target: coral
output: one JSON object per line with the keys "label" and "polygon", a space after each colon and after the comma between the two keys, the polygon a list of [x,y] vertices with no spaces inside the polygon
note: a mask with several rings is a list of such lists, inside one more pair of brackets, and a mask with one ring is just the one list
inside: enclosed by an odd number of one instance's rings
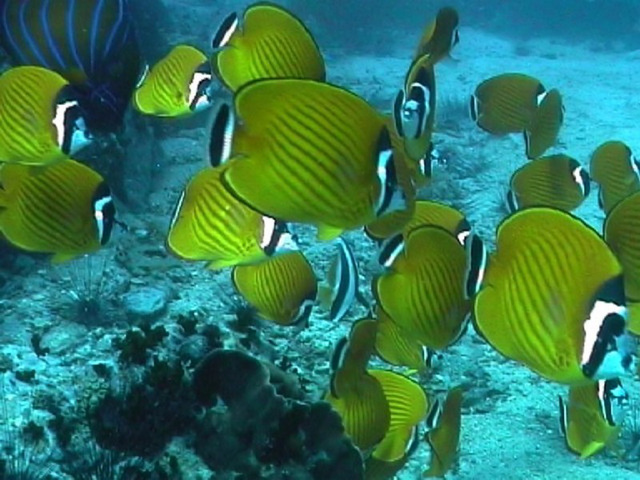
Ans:
{"label": "coral", "polygon": [[35,354],[39,357],[43,357],[50,353],[50,349],[41,346],[42,339],[42,335],[38,333],[34,333],[31,337],[30,342]]}
{"label": "coral", "polygon": [[148,323],[142,323],[139,328],[133,328],[127,331],[123,339],[114,339],[114,346],[120,351],[119,360],[124,363],[133,363],[141,365],[145,364],[148,358],[148,351],[158,346],[168,334],[165,328],[160,325],[153,327]]}
{"label": "coral", "polygon": [[32,369],[27,369],[25,370],[19,370],[15,372],[15,375],[16,379],[25,383],[32,383],[35,379],[36,375],[36,371]]}
{"label": "coral", "polygon": [[[277,391],[270,372],[274,370],[248,354],[235,350],[218,349],[210,353],[197,367],[193,376],[193,387],[197,400],[205,407],[209,408],[207,414],[198,425],[196,450],[206,464],[218,474],[228,471],[235,471],[250,478],[324,479],[328,478],[356,480],[363,477],[363,463],[359,452],[345,435],[339,415],[326,402],[306,403],[284,396]],[[225,408],[214,408],[218,398],[224,402]]]}
{"label": "coral", "polygon": [[195,316],[191,315],[185,315],[179,314],[176,322],[182,329],[183,335],[188,336],[195,335],[197,332],[197,328],[198,320]]}
{"label": "coral", "polygon": [[233,306],[234,321],[230,322],[230,328],[240,335],[238,341],[240,345],[248,350],[259,350],[264,343],[261,337],[261,327],[260,320],[257,314],[257,310],[243,301],[236,301]]}
{"label": "coral", "polygon": [[45,442],[46,438],[46,432],[44,427],[36,423],[31,419],[22,429],[22,434],[24,439],[28,442],[32,444],[39,444]]}
{"label": "coral", "polygon": [[2,374],[6,372],[11,371],[15,368],[15,363],[12,358],[8,354],[4,352],[0,352],[0,374]]}
{"label": "coral", "polygon": [[47,425],[52,432],[61,447],[66,448],[70,443],[76,428],[75,420],[62,415],[61,412],[57,412]]}
{"label": "coral", "polygon": [[223,344],[223,333],[219,326],[214,324],[210,324],[204,326],[201,333],[207,340],[208,345],[210,349],[222,348]]}
{"label": "coral", "polygon": [[181,365],[154,358],[152,365],[140,381],[119,389],[112,388],[105,395],[88,413],[88,421],[91,431],[99,445],[104,448],[144,457],[153,457],[162,451],[172,437],[187,432],[194,420],[195,403],[191,389],[186,379]]}

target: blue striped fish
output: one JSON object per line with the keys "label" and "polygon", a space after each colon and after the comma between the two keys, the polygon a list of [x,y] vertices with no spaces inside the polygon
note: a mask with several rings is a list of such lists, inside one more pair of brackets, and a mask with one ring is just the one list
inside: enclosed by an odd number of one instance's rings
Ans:
{"label": "blue striped fish", "polygon": [[113,130],[119,126],[141,70],[141,59],[127,0],[0,0],[0,47],[5,50],[14,65],[36,65],[55,71],[64,77],[74,86],[81,98],[80,103],[90,128],[98,130]]}

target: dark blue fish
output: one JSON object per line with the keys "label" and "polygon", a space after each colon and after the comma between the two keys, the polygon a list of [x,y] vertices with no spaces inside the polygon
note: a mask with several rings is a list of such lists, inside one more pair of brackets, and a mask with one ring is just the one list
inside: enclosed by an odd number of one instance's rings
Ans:
{"label": "dark blue fish", "polygon": [[112,131],[120,126],[141,69],[141,59],[127,0],[0,0],[0,45],[6,52],[14,65],[38,65],[57,72],[66,78],[75,88],[80,96],[80,105],[85,111],[85,119],[91,129]]}

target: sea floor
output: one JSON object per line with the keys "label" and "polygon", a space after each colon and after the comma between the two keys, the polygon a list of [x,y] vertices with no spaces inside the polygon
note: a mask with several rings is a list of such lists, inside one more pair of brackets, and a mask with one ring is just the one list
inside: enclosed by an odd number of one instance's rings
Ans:
{"label": "sea floor", "polygon": [[[180,316],[199,319],[200,324],[218,324],[226,334],[225,345],[233,347],[243,335],[235,330],[233,308],[239,301],[229,284],[229,271],[213,273],[200,264],[185,263],[167,256],[163,244],[174,203],[189,176],[206,165],[206,128],[194,121],[186,129],[171,125],[172,137],[161,142],[166,158],[154,173],[153,188],[148,207],[141,213],[123,212],[122,218],[130,227],[128,232],[120,231],[106,249],[89,262],[85,259],[66,266],[49,265],[46,260],[20,257],[6,273],[7,283],[0,291],[0,360],[5,369],[4,396],[11,425],[32,419],[42,425],[52,416],[36,401],[44,396],[56,399],[62,409],[73,408],[99,380],[91,366],[102,362],[124,377],[132,375],[119,361],[111,341],[147,315],[170,332],[161,347],[168,352],[179,349],[183,341],[176,321]],[[538,77],[546,87],[560,89],[567,112],[556,151],[565,152],[587,165],[592,151],[605,140],[618,139],[640,149],[638,130],[637,66],[640,52],[607,53],[592,45],[572,45],[545,39],[517,43],[463,27],[453,58],[440,63],[436,71],[440,112],[435,140],[443,161],[435,170],[433,184],[422,196],[446,202],[462,209],[475,229],[491,246],[496,226],[504,216],[503,199],[511,173],[526,160],[521,136],[491,137],[473,126],[466,113],[468,97],[482,79],[504,72],[522,72]],[[471,330],[458,344],[445,351],[439,364],[421,381],[428,391],[440,392],[461,383],[466,387],[458,468],[447,477],[460,480],[495,479],[640,479],[640,459],[625,457],[624,452],[631,447],[631,434],[638,435],[640,391],[636,378],[623,379],[632,400],[619,448],[583,461],[567,450],[558,430],[557,395],[566,395],[566,389],[545,381],[495,352]],[[329,383],[329,358],[335,341],[347,333],[351,322],[366,312],[363,307],[354,307],[346,320],[334,325],[318,307],[304,331],[261,324],[254,353],[275,362],[285,354],[298,370],[310,399],[319,399]],[[352,56],[341,50],[326,51],[329,81],[351,88],[380,108],[387,110],[404,76],[413,47],[411,42],[398,47],[396,56]],[[350,233],[366,288],[375,269],[375,249],[360,233]],[[207,478],[205,468],[179,438],[169,448],[177,456],[187,479]],[[309,231],[302,229],[303,247],[321,278],[333,249],[330,245],[317,245]],[[71,291],[82,291],[91,264],[91,284],[99,288],[100,311],[93,316],[90,309],[78,312]],[[425,468],[429,453],[423,444],[397,478],[416,479]],[[599,230],[603,219],[593,193],[576,213]],[[35,380],[28,382],[16,380],[14,371],[35,370]],[[45,356],[36,356],[32,341],[34,333],[41,336],[40,346],[49,350]]]}

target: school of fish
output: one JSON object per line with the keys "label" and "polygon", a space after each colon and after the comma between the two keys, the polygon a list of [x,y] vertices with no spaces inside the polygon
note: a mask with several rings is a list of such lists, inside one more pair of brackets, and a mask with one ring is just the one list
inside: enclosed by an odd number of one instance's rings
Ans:
{"label": "school of fish", "polygon": [[[72,157],[102,132],[122,130],[124,112],[176,119],[211,111],[207,165],[187,182],[176,205],[166,237],[166,250],[177,258],[205,263],[210,270],[228,269],[236,292],[264,319],[282,326],[306,327],[314,309],[334,323],[346,319],[356,301],[366,308],[368,315],[352,322],[349,334],[338,342],[330,358],[331,373],[324,398],[342,417],[345,430],[363,454],[366,479],[391,479],[424,442],[431,453],[423,476],[441,477],[456,465],[461,430],[464,388],[453,384],[447,392],[430,392],[420,380],[435,358],[462,337],[470,325],[495,350],[543,378],[567,386],[569,399],[559,398],[560,425],[569,450],[586,458],[615,443],[628,397],[621,382],[634,369],[635,336],[640,334],[640,172],[630,148],[620,140],[605,142],[594,151],[587,168],[567,154],[545,154],[555,144],[563,122],[564,109],[561,92],[522,72],[505,73],[483,80],[469,96],[470,118],[487,135],[521,134],[524,165],[515,171],[504,191],[507,214],[496,230],[495,249],[490,252],[460,210],[420,197],[421,188],[435,181],[432,136],[436,133],[437,68],[459,41],[457,11],[442,7],[421,35],[389,112],[381,112],[346,87],[327,83],[326,62],[311,32],[297,16],[275,4],[261,1],[223,19],[206,53],[190,45],[175,45],[155,65],[143,65],[126,0],[75,1],[0,0],[0,43],[14,66],[0,75],[0,235],[20,250],[49,254],[57,264],[95,252],[108,243],[118,222],[112,193],[103,176]],[[295,235],[297,225],[313,226],[319,242],[331,242],[336,252],[319,278]],[[346,233],[357,231],[370,243],[379,267],[370,283],[362,286],[357,259]],[[599,186],[599,205],[607,216],[602,233],[571,213],[588,197],[592,180]],[[90,27],[79,32],[73,28],[75,17],[91,18]]]}

